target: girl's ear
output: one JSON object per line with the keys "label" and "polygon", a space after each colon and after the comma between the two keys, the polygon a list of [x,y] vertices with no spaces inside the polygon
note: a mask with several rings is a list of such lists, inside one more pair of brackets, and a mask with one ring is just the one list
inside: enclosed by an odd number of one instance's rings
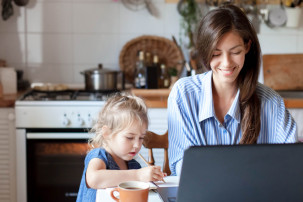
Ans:
{"label": "girl's ear", "polygon": [[247,54],[249,52],[251,45],[251,40],[249,40],[247,44],[245,46],[246,50],[245,54]]}
{"label": "girl's ear", "polygon": [[105,125],[103,127],[102,125],[101,131],[104,139],[107,139],[109,136],[111,131],[109,127]]}

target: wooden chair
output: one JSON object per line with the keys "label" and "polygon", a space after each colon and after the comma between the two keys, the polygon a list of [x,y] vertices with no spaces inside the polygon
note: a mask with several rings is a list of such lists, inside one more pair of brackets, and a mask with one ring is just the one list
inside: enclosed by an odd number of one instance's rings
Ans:
{"label": "wooden chair", "polygon": [[143,144],[149,151],[149,164],[154,165],[155,163],[153,152],[152,148],[153,149],[156,148],[160,148],[164,149],[164,158],[163,169],[162,167],[163,172],[167,173],[167,175],[170,175],[171,173],[169,166],[168,153],[168,131],[164,134],[163,135],[159,135],[153,132],[149,131],[148,130],[145,138]]}

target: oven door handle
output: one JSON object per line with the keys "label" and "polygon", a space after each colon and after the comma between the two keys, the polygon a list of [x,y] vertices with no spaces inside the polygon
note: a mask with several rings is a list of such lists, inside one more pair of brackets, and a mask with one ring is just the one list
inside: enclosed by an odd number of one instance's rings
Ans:
{"label": "oven door handle", "polygon": [[58,132],[55,133],[51,132],[45,132],[43,133],[27,133],[27,139],[87,139],[91,138],[94,134],[89,133],[73,132],[66,132],[62,133]]}

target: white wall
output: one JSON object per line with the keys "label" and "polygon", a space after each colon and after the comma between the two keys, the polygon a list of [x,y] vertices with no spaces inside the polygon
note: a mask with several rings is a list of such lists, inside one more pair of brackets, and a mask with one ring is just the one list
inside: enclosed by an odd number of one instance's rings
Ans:
{"label": "white wall", "polygon": [[[14,5],[14,15],[6,21],[0,20],[0,59],[5,59],[9,65],[25,71],[25,77],[32,82],[76,83],[80,84],[84,82],[84,79],[80,73],[80,71],[97,66],[98,63],[103,63],[105,67],[119,69],[118,61],[120,51],[125,43],[135,37],[145,34],[157,35],[169,38],[173,35],[178,39],[179,37],[179,25],[180,17],[176,9],[176,4],[168,4],[161,0],[152,0],[160,14],[159,18],[152,17],[146,9],[135,12],[131,11],[124,7],[120,0],[116,2],[112,0],[30,0],[26,7],[18,7]],[[295,29],[291,28],[278,28],[272,29],[263,24],[261,26],[259,36],[263,53],[303,53],[303,20],[301,20],[301,24],[299,28]]]}

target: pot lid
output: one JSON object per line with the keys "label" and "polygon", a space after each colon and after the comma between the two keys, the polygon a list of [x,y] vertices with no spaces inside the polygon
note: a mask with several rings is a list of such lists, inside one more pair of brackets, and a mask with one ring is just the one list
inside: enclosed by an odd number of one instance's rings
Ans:
{"label": "pot lid", "polygon": [[102,64],[98,64],[98,67],[96,68],[94,68],[87,70],[84,71],[85,74],[102,74],[106,73],[104,74],[109,73],[115,73],[119,72],[111,69],[103,68],[103,65]]}

